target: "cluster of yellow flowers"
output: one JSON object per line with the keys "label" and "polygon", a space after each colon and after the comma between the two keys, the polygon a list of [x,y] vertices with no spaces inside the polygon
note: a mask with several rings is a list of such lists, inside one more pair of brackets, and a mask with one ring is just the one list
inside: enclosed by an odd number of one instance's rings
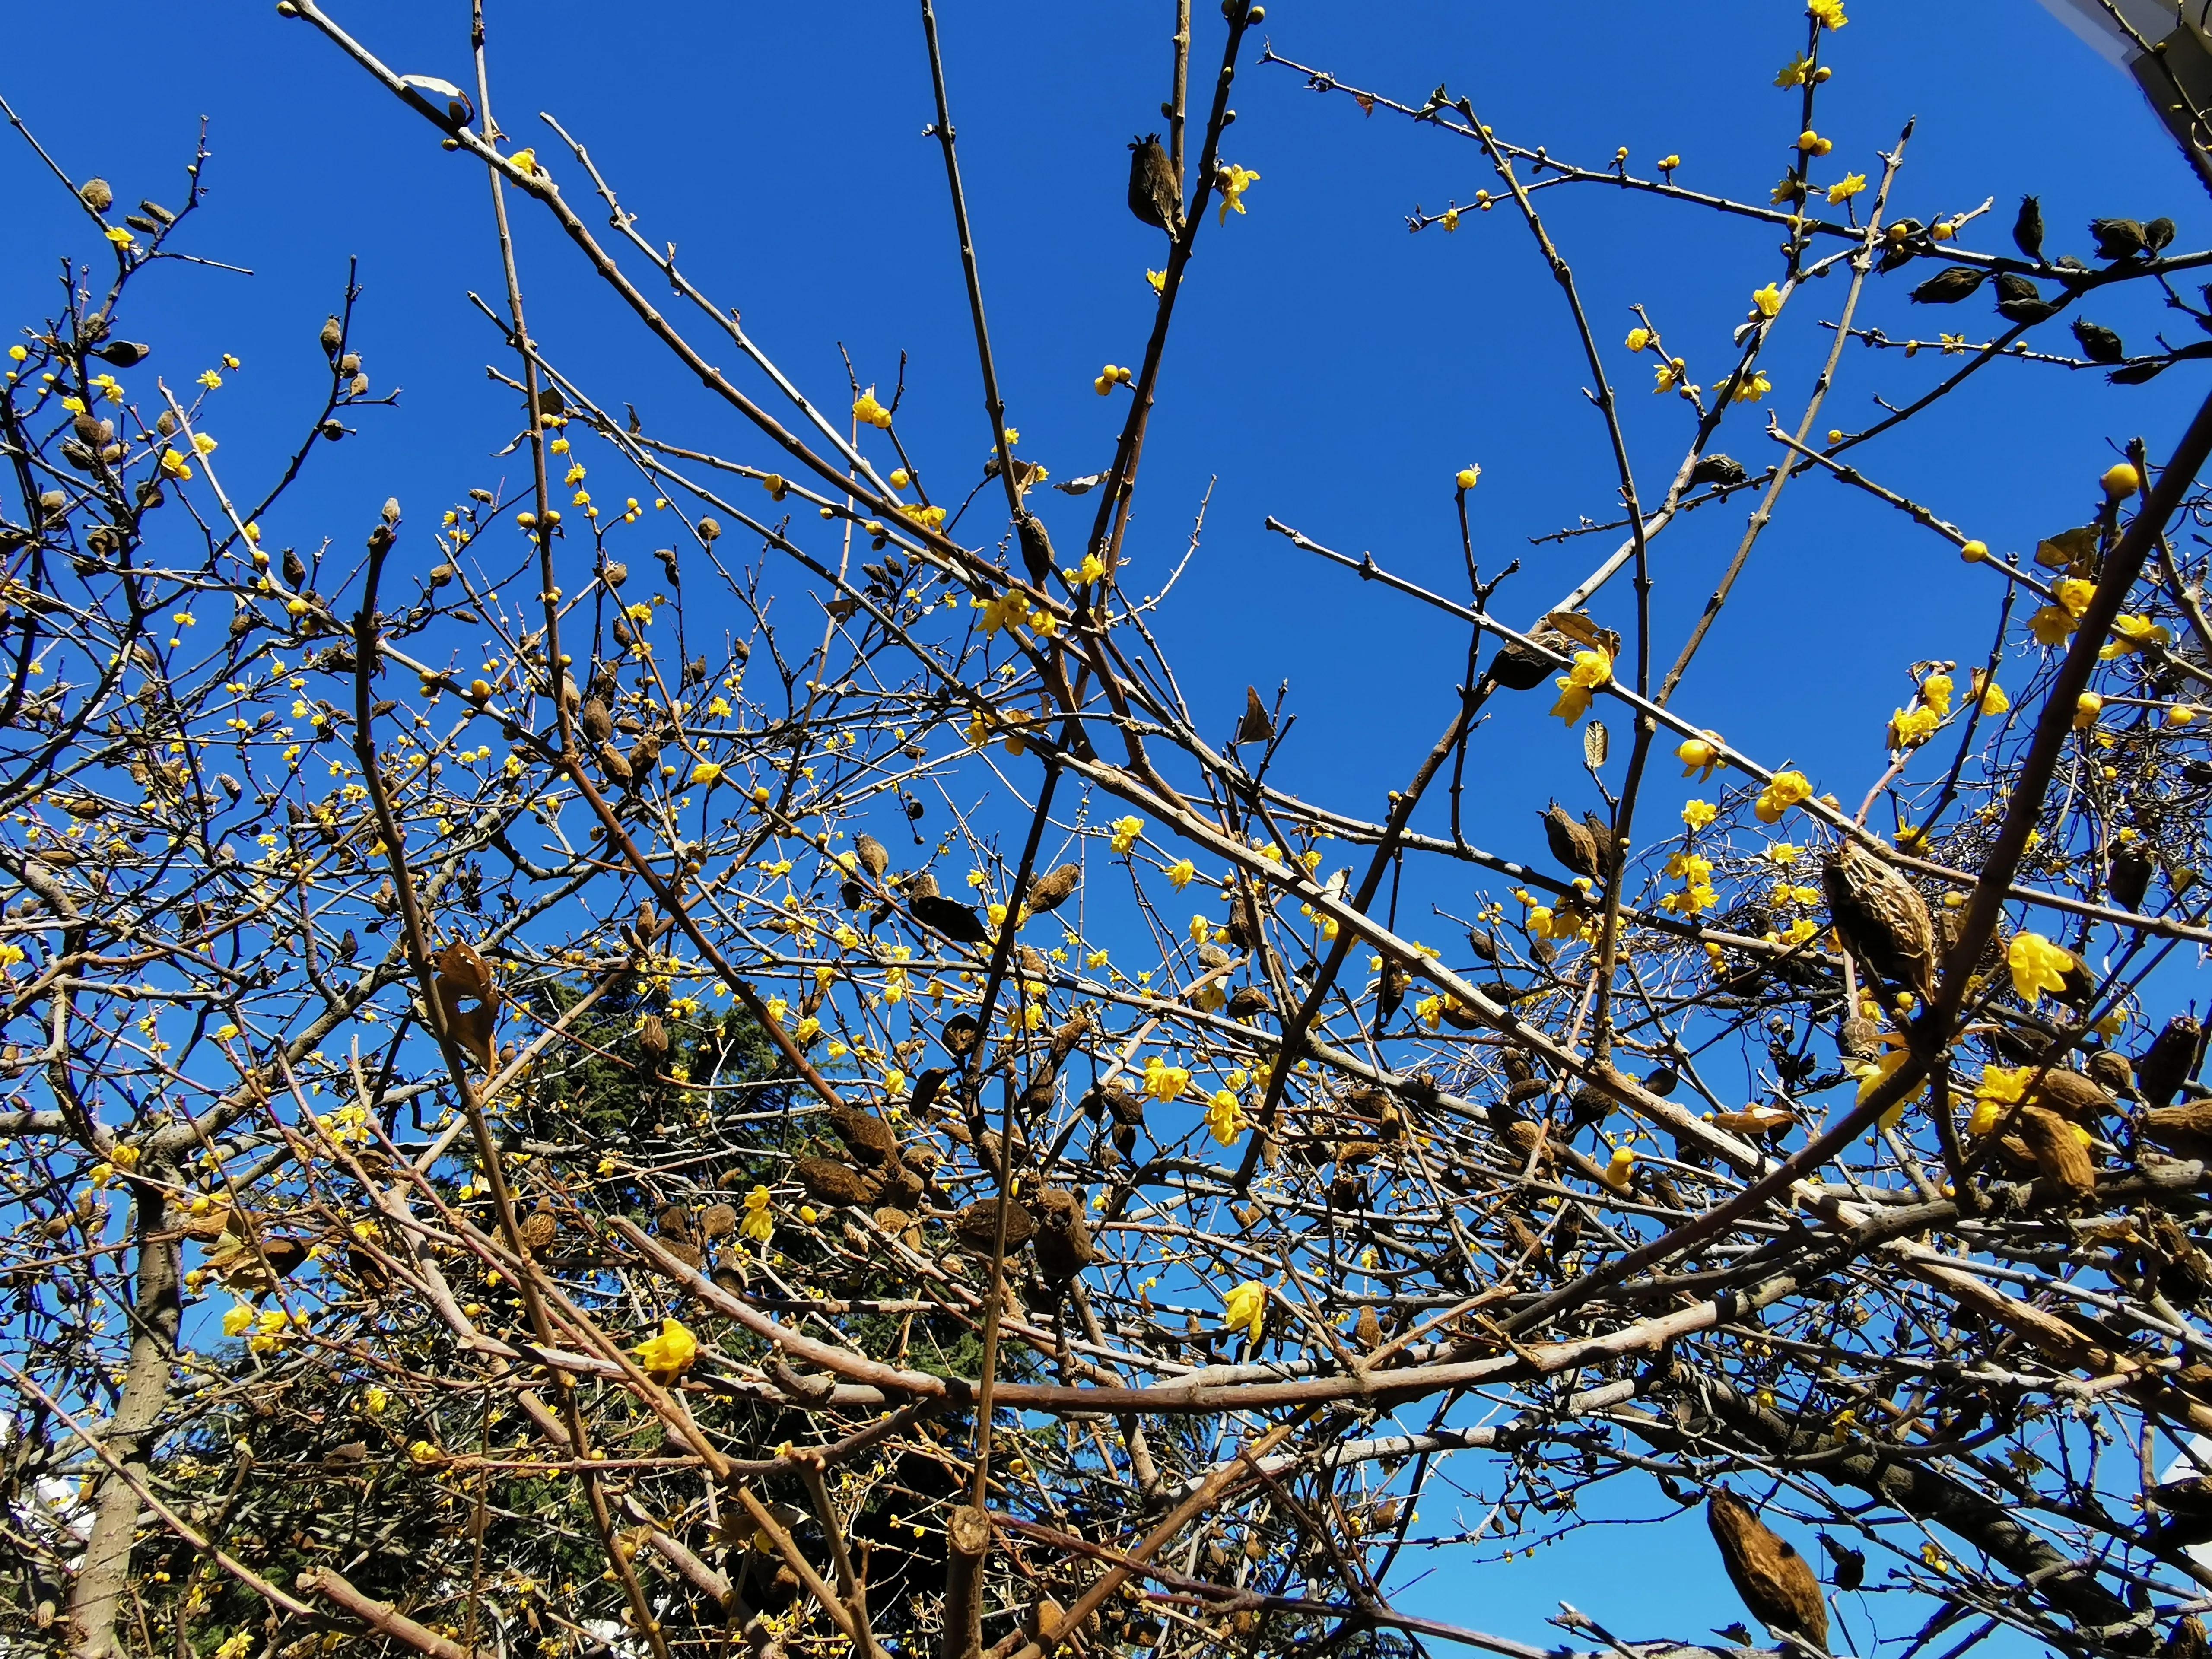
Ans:
{"label": "cluster of yellow flowers", "polygon": [[1813,792],[1808,780],[1799,771],[1787,770],[1776,774],[1754,800],[1754,812],[1761,822],[1770,825],[1778,823],[1790,809],[1812,799]]}
{"label": "cluster of yellow flowers", "polygon": [[1571,727],[1579,723],[1589,708],[1594,691],[1612,682],[1613,665],[1610,654],[1601,647],[1593,647],[1576,652],[1569,674],[1554,679],[1561,695],[1549,713],[1563,720]]}

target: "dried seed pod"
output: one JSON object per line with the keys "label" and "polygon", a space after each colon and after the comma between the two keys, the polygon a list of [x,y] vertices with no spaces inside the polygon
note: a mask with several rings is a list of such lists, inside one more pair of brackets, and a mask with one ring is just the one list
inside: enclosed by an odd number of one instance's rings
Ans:
{"label": "dried seed pod", "polygon": [[892,1160],[873,1172],[879,1183],[878,1197],[894,1206],[912,1206],[920,1201],[926,1189],[921,1177],[902,1160]]}
{"label": "dried seed pod", "polygon": [[1073,893],[1081,880],[1081,867],[1074,863],[1066,863],[1031,881],[1025,902],[1028,908],[1034,913],[1042,914],[1054,910]]}
{"label": "dried seed pod", "polygon": [[2127,1059],[2114,1050],[2100,1049],[2090,1054],[2085,1063],[2085,1069],[2091,1080],[2112,1095],[2128,1094],[2134,1091],[2135,1082],[2133,1069]]}
{"label": "dried seed pod", "polygon": [[597,696],[585,699],[580,712],[580,722],[587,738],[595,744],[605,744],[610,741],[613,733],[613,723],[608,706]]}
{"label": "dried seed pod", "polygon": [[1829,1555],[1834,1568],[1832,1581],[1838,1589],[1850,1591],[1858,1589],[1864,1583],[1866,1559],[1863,1552],[1845,1547],[1826,1533],[1816,1534]]}
{"label": "dried seed pod", "polygon": [[[952,1224],[954,1232],[963,1243],[987,1255],[993,1249],[996,1237],[998,1199],[992,1197],[974,1201],[958,1212]],[[1009,1255],[1025,1246],[1036,1231],[1035,1218],[1022,1203],[1010,1200],[1007,1205],[1006,1245]]]}
{"label": "dried seed pod", "polygon": [[1381,1346],[1384,1340],[1379,1322],[1372,1306],[1362,1304],[1355,1322],[1353,1335],[1363,1349],[1370,1352]]}
{"label": "dried seed pod", "polygon": [[854,838],[854,848],[860,864],[872,877],[880,880],[888,870],[890,860],[887,849],[878,839],[863,831]]}
{"label": "dried seed pod", "polygon": [[628,785],[634,781],[635,775],[628,758],[612,743],[602,743],[595,753],[605,776],[618,785]]}
{"label": "dried seed pod", "polygon": [[736,1231],[738,1221],[737,1212],[733,1206],[725,1201],[708,1206],[698,1218],[698,1229],[701,1236],[708,1240],[717,1240],[728,1237]]}
{"label": "dried seed pod", "polygon": [[898,1161],[898,1139],[887,1123],[872,1114],[845,1104],[830,1108],[826,1116],[831,1127],[845,1145],[855,1164],[870,1166],[895,1164]]}
{"label": "dried seed pod", "polygon": [[2113,1109],[2114,1103],[2111,1096],[2089,1077],[2065,1067],[2054,1067],[2043,1073],[2031,1097],[2033,1103],[2076,1121],[2092,1121]]}
{"label": "dried seed pod", "polygon": [[1036,1258],[1048,1281],[1065,1285],[1094,1261],[1097,1253],[1085,1218],[1081,1198],[1068,1190],[1056,1187],[1042,1188],[1034,1197],[1040,1213],[1035,1246]]}
{"label": "dried seed pod", "polygon": [[555,1241],[558,1233],[558,1222],[549,1200],[541,1200],[536,1208],[519,1224],[518,1231],[523,1247],[533,1256],[541,1255]]}
{"label": "dried seed pod", "polygon": [[1925,900],[1909,882],[1851,839],[1823,865],[1822,881],[1832,918],[1847,948],[1881,979],[1910,988],[1924,1002],[1933,997],[1935,960],[1933,929]]}
{"label": "dried seed pod", "polygon": [[2086,1198],[2094,1194],[2095,1175],[2088,1151],[2075,1127],[2055,1112],[2039,1105],[2022,1108],[2016,1121],[2019,1132],[2043,1176],[2065,1188],[2075,1197]]}
{"label": "dried seed pod", "polygon": [[2139,222],[2124,218],[2099,218],[2089,222],[2088,229],[2097,244],[2097,257],[2106,261],[2116,261],[2131,258],[2144,252],[2147,245],[2144,226]]}
{"label": "dried seed pod", "polygon": [[319,343],[327,355],[335,358],[343,341],[343,327],[338,317],[333,314],[327,318],[319,334]]}
{"label": "dried seed pod", "polygon": [[908,904],[915,921],[958,943],[975,945],[987,943],[991,936],[988,929],[972,908],[934,894],[913,896]]}
{"label": "dried seed pod", "polygon": [[2024,257],[2039,264],[2042,262],[2045,228],[2038,197],[2025,194],[2021,199],[2012,231],[2013,240]]}
{"label": "dried seed pod", "polygon": [[1183,227],[1179,180],[1157,133],[1139,136],[1128,145],[1132,156],[1127,195],[1129,210],[1140,222],[1167,232],[1171,236],[1179,236]]}
{"label": "dried seed pod", "polygon": [[1826,1650],[1828,1613],[1820,1584],[1809,1564],[1789,1543],[1765,1526],[1742,1501],[1724,1488],[1713,1491],[1708,1500],[1708,1523],[1722,1555],[1724,1569],[1747,1609],[1771,1631],[1797,1635]]}
{"label": "dried seed pod", "polygon": [[2212,1162],[2212,1099],[2198,1099],[2179,1105],[2153,1106],[2144,1115],[2142,1132],[2145,1138],[2181,1158]]}
{"label": "dried seed pod", "polygon": [[1047,529],[1041,519],[1025,511],[1018,515],[1015,521],[1020,550],[1031,586],[1042,592],[1055,565],[1055,554]]}
{"label": "dried seed pod", "polygon": [[656,1229],[663,1236],[672,1237],[688,1237],[692,1231],[689,1210],[682,1204],[669,1204],[656,1215]]}
{"label": "dried seed pod", "polygon": [[1739,1113],[1717,1113],[1712,1120],[1716,1127],[1754,1139],[1779,1139],[1796,1126],[1796,1119],[1793,1114],[1784,1110],[1753,1107]]}
{"label": "dried seed pod", "polygon": [[641,1024],[638,1034],[640,1050],[656,1070],[668,1055],[671,1045],[669,1034],[664,1023],[658,1015],[647,1015]]}
{"label": "dried seed pod", "polygon": [[1248,700],[1244,713],[1240,721],[1236,738],[1237,744],[1268,742],[1274,736],[1275,729],[1273,720],[1254,687],[1248,686]]}
{"label": "dried seed pod", "polygon": [[2130,842],[2116,847],[2110,856],[2108,888],[2114,901],[2129,910],[2139,910],[2143,901],[2155,866],[2138,842]]}
{"label": "dried seed pod", "polygon": [[103,179],[94,177],[87,179],[78,189],[80,198],[96,213],[105,214],[112,205],[114,199],[112,189]]}
{"label": "dried seed pod", "polygon": [[1536,1167],[1540,1170],[1554,1161],[1555,1152],[1542,1126],[1526,1121],[1516,1121],[1506,1126],[1504,1137],[1518,1159],[1525,1165],[1532,1157],[1537,1160]]}
{"label": "dried seed pod", "polygon": [[2117,364],[2124,361],[2127,355],[2122,337],[2113,330],[2078,316],[2071,324],[2071,331],[2086,356],[2092,362],[2106,364]]}
{"label": "dried seed pod", "polygon": [[689,1268],[696,1271],[702,1267],[705,1259],[702,1252],[690,1241],[673,1237],[665,1237],[659,1241],[661,1248],[670,1255]]}
{"label": "dried seed pod", "polygon": [[2193,1066],[2203,1031],[2197,1021],[2185,1013],[2170,1020],[2147,1049],[2136,1057],[2135,1066],[2137,1086],[2144,1099],[2154,1108],[2169,1105]]}
{"label": "dried seed pod", "polygon": [[1748,475],[1743,466],[1729,455],[1718,453],[1701,457],[1693,465],[1688,481],[1691,488],[1708,485],[1729,488],[1747,483]]}
{"label": "dried seed pod", "polygon": [[793,1161],[793,1173],[814,1199],[838,1206],[862,1206],[872,1201],[878,1189],[875,1184],[846,1165],[831,1159],[814,1157],[802,1157]]}
{"label": "dried seed pod", "polygon": [[1597,842],[1585,825],[1576,821],[1554,799],[1540,816],[1553,858],[1576,875],[1594,879],[1602,872]]}
{"label": "dried seed pod", "polygon": [[1272,998],[1265,989],[1258,986],[1247,986],[1239,988],[1228,1000],[1225,1011],[1232,1018],[1248,1022],[1257,1015],[1268,1012],[1273,1006]]}
{"label": "dried seed pod", "polygon": [[1091,1030],[1091,1020],[1087,1013],[1079,1012],[1055,1029],[1051,1036],[1048,1064],[1054,1069],[1060,1066]]}
{"label": "dried seed pod", "polygon": [[1984,282],[1985,272],[1976,267],[1955,265],[1948,268],[1924,280],[1911,292],[1909,298],[1916,303],[1950,304],[1961,301],[1972,295]]}

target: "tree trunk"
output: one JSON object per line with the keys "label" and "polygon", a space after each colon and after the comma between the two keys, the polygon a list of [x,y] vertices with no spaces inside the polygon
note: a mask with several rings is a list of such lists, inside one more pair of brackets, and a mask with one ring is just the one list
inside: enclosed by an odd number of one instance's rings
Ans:
{"label": "tree trunk", "polygon": [[[165,1201],[159,1190],[133,1182],[133,1231],[137,1243],[137,1290],[129,1362],[119,1406],[104,1431],[105,1447],[141,1482],[144,1481],[154,1429],[167,1406],[180,1311],[179,1275],[179,1246],[173,1241],[156,1241],[164,1222]],[[139,1495],[130,1482],[105,1464],[93,1494],[94,1525],[71,1593],[72,1659],[117,1659],[124,1651],[115,1628],[126,1607],[129,1568],[140,1510]]]}

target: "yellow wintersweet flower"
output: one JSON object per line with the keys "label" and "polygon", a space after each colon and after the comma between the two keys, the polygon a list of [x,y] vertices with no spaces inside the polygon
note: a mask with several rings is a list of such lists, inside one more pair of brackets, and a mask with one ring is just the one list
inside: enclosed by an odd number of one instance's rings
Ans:
{"label": "yellow wintersweet flower", "polygon": [[1210,1097],[1205,1119],[1210,1133],[1218,1144],[1226,1146],[1237,1144],[1245,1127],[1240,1100],[1232,1091],[1223,1088]]}
{"label": "yellow wintersweet flower", "polygon": [[2012,940],[2006,957],[2016,992],[2031,1006],[2037,1006],[2044,992],[2054,992],[2063,987],[2066,973],[2076,964],[2071,952],[2035,933],[2021,933]]}
{"label": "yellow wintersweet flower", "polygon": [[1866,176],[1862,173],[1850,173],[1827,189],[1826,198],[1830,204],[1840,204],[1863,191],[1866,187]]}
{"label": "yellow wintersweet flower", "polygon": [[1029,619],[1027,600],[1019,593],[1010,591],[988,600],[970,597],[970,607],[981,612],[980,623],[986,637],[993,637],[1000,629],[1015,628]]}
{"label": "yellow wintersweet flower", "polygon": [[1783,306],[1784,299],[1778,284],[1771,282],[1754,293],[1752,297],[1754,308],[1759,316],[1770,319],[1778,315]]}
{"label": "yellow wintersweet flower", "polygon": [[712,784],[722,775],[723,768],[718,763],[710,762],[701,762],[695,767],[691,775],[692,784],[702,786]]}
{"label": "yellow wintersweet flower", "polygon": [[1824,29],[1838,29],[1845,26],[1849,21],[1843,9],[1843,0],[1808,0],[1807,11]]}
{"label": "yellow wintersweet flower", "polygon": [[1630,1190],[1631,1181],[1636,1154],[1632,1148],[1623,1146],[1614,1149],[1606,1168],[1600,1173],[1599,1179],[1615,1192],[1625,1194]]}
{"label": "yellow wintersweet flower", "polygon": [[538,169],[533,149],[526,148],[514,153],[507,159],[509,167],[526,178],[534,176]]}
{"label": "yellow wintersweet flower", "polygon": [[1133,816],[1126,816],[1114,822],[1109,846],[1115,854],[1128,854],[1144,830],[1145,823],[1141,818]]}
{"label": "yellow wintersweet flower", "polygon": [[[763,1243],[769,1243],[774,1229],[771,1194],[768,1187],[757,1185],[746,1194],[744,1204],[745,1212],[739,1229],[744,1237]],[[805,1024],[811,1022],[802,1022],[802,1030]]]}
{"label": "yellow wintersweet flower", "polygon": [[1673,358],[1662,362],[1655,367],[1655,394],[1666,392],[1674,389],[1686,367],[1683,359]]}
{"label": "yellow wintersweet flower", "polygon": [[1106,574],[1106,568],[1097,550],[1086,551],[1083,560],[1074,571],[1071,584],[1077,586],[1087,586],[1098,580]]}
{"label": "yellow wintersweet flower", "polygon": [[2075,730],[2087,730],[2097,724],[2103,705],[2103,698],[2094,692],[2084,691],[2079,696],[2072,724]]}
{"label": "yellow wintersweet flower", "polygon": [[1772,389],[1771,382],[1764,370],[1755,370],[1751,375],[1739,381],[1732,395],[1732,401],[1739,403],[1757,400],[1769,394]]}
{"label": "yellow wintersweet flower", "polygon": [[2037,642],[2047,649],[2063,645],[2078,626],[2075,617],[2062,605],[2048,605],[2038,609],[2029,618],[2030,629]]}
{"label": "yellow wintersweet flower", "polygon": [[1760,822],[1770,824],[1778,823],[1790,808],[1812,799],[1813,793],[1809,782],[1801,772],[1792,770],[1778,773],[1754,801],[1754,811]]}
{"label": "yellow wintersweet flower", "polygon": [[2021,1100],[2033,1067],[1986,1067],[1973,1095],[1978,1103],[1967,1126],[1971,1133],[1982,1137],[1992,1132],[2008,1108]]}
{"label": "yellow wintersweet flower", "polygon": [[852,414],[861,423],[887,429],[891,424],[891,412],[879,403],[874,396],[874,389],[872,385],[853,403]]}
{"label": "yellow wintersweet flower", "polygon": [[1217,222],[1224,223],[1227,213],[1232,210],[1242,215],[1246,211],[1242,200],[1243,195],[1251,184],[1257,182],[1261,176],[1257,172],[1232,164],[1224,164],[1217,176],[1216,185],[1222,199]]}
{"label": "yellow wintersweet flower", "polygon": [[1166,273],[1163,270],[1157,271],[1147,269],[1145,273],[1147,283],[1157,294],[1164,295]]}
{"label": "yellow wintersweet flower", "polygon": [[1224,1328],[1231,1330],[1243,1329],[1253,1344],[1259,1341],[1265,1321],[1267,1301],[1267,1289],[1260,1281],[1245,1281],[1233,1287],[1226,1295],[1223,1322]]}
{"label": "yellow wintersweet flower", "polygon": [[1418,1000],[1413,1012],[1420,1023],[1433,1032],[1439,1028],[1443,1005],[1441,996],[1432,994]]}
{"label": "yellow wintersweet flower", "polygon": [[1920,700],[1941,718],[1950,714],[1954,683],[1948,674],[1938,672],[1930,674],[1920,683]]}
{"label": "yellow wintersweet flower", "polygon": [[1186,888],[1195,877],[1195,866],[1191,860],[1185,858],[1169,866],[1165,872],[1166,878],[1179,892]]}
{"label": "yellow wintersweet flower", "polygon": [[1152,1098],[1167,1103],[1180,1099],[1188,1087],[1191,1073],[1188,1068],[1167,1064],[1160,1056],[1155,1054],[1148,1058],[1142,1082],[1144,1092]]}
{"label": "yellow wintersweet flower", "polygon": [[1652,343],[1653,337],[1650,330],[1639,326],[1630,331],[1625,340],[1626,348],[1632,353],[1641,353]]}
{"label": "yellow wintersweet flower", "polygon": [[1709,780],[1715,770],[1723,764],[1723,758],[1717,735],[1708,732],[1705,736],[1686,739],[1676,750],[1676,757],[1684,763],[1684,778],[1697,775],[1701,781]]}
{"label": "yellow wintersweet flower", "polygon": [[1787,88],[1803,84],[1811,72],[1811,66],[1808,60],[1802,55],[1796,55],[1777,75],[1774,84],[1778,88]]}
{"label": "yellow wintersweet flower", "polygon": [[1550,712],[1572,727],[1587,714],[1594,690],[1608,684],[1612,678],[1612,658],[1601,648],[1588,648],[1576,653],[1569,674],[1554,679],[1562,694]]}
{"label": "yellow wintersweet flower", "polygon": [[2008,711],[2011,706],[2008,696],[1994,680],[1986,680],[1983,671],[1977,671],[1975,678],[1979,688],[1979,706],[1983,714],[1993,717],[1999,716]]}
{"label": "yellow wintersweet flower", "polygon": [[696,1361],[700,1348],[696,1339],[680,1322],[672,1317],[665,1317],[660,1333],[639,1345],[634,1352],[655,1381],[665,1384],[676,1379]]}
{"label": "yellow wintersweet flower", "polygon": [[254,1324],[256,1312],[251,1306],[239,1302],[226,1312],[222,1320],[222,1328],[226,1335],[234,1337],[242,1334]]}
{"label": "yellow wintersweet flower", "polygon": [[1942,722],[1936,710],[1920,703],[1910,709],[1898,708],[1889,720],[1887,740],[1889,748],[1893,750],[1909,750],[1923,745],[1936,733]]}
{"label": "yellow wintersweet flower", "polygon": [[1699,799],[1693,799],[1685,803],[1681,814],[1685,824],[1692,829],[1701,829],[1711,824],[1717,816],[1717,809],[1712,803]]}

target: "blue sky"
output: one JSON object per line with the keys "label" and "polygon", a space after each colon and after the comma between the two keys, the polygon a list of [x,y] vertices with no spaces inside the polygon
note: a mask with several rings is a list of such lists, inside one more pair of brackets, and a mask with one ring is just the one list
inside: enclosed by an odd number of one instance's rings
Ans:
{"label": "blue sky", "polygon": [[[1225,730],[1249,684],[1291,684],[1288,781],[1374,815],[1444,722],[1466,644],[1457,626],[1302,557],[1260,527],[1266,514],[1449,591],[1459,567],[1449,480],[1470,460],[1486,469],[1473,505],[1485,568],[1523,560],[1499,608],[1532,615],[1595,562],[1601,539],[1531,548],[1528,537],[1613,512],[1614,481],[1565,313],[1522,228],[1503,211],[1409,237],[1404,217],[1494,184],[1471,147],[1330,96],[1247,56],[1224,155],[1260,173],[1245,216],[1204,236],[1163,380],[1131,545],[1139,583],[1170,568],[1211,482],[1204,544],[1160,626],[1187,694]],[[258,5],[128,9],[129,85],[88,105],[78,78],[18,58],[0,88],[67,168],[175,205],[198,117],[210,118],[209,203],[187,246],[255,275],[175,266],[142,283],[125,331],[161,343],[154,369],[179,388],[226,350],[245,361],[210,417],[234,474],[285,450],[313,407],[317,330],[359,256],[357,337],[377,386],[405,388],[398,407],[334,447],[268,527],[280,543],[357,538],[387,495],[428,512],[500,476],[515,400],[483,376],[498,340],[466,300],[501,288],[483,179],[306,27]],[[630,208],[795,378],[836,404],[842,342],[864,379],[889,384],[908,352],[907,431],[936,479],[972,479],[988,445],[914,8],[493,3],[495,107],[584,204],[587,185],[534,118],[550,110],[588,145]],[[1002,383],[1025,451],[1063,477],[1103,468],[1122,415],[1090,388],[1101,364],[1140,356],[1161,243],[1122,207],[1128,137],[1161,125],[1168,9],[1155,3],[947,7],[948,75]],[[1796,105],[1771,81],[1802,37],[1802,11],[1784,0],[1725,0],[1647,9],[1281,0],[1261,31],[1281,53],[1412,103],[1442,80],[1507,137],[1591,163],[1679,152],[1681,183],[1759,200],[1784,166]],[[1894,206],[1924,221],[1996,201],[1969,245],[2001,249],[2020,193],[2040,192],[2054,249],[2083,252],[2091,216],[2174,216],[2185,248],[2205,240],[2201,193],[2131,87],[2029,0],[1853,0],[1819,125],[1853,171],[1918,118]],[[1882,724],[1915,658],[1978,655],[1987,641],[1990,582],[1900,518],[1820,479],[1800,481],[1680,700],[1700,721],[1853,799],[1880,768]],[[2005,364],[1863,464],[2004,551],[2086,518],[2114,443],[2140,432],[2160,454],[2198,391],[2188,372],[2136,390]],[[1690,434],[1686,415],[1617,343],[1643,301],[1700,368],[1719,363],[1750,292],[1779,272],[1771,232],[1594,189],[1543,198],[1604,343],[1644,488],[1660,489]],[[1692,1636],[1740,1613],[1695,1521],[1662,1530],[1590,1533],[1512,1571],[1462,1577],[1447,1559],[1410,1600],[1420,1610],[1533,1640],[1562,1596],[1628,1632]],[[759,459],[745,433],[669,368],[538,214],[517,221],[533,333],[571,374],[700,443]],[[1480,756],[1468,832],[1501,852],[1530,852],[1529,800],[1573,775],[1575,748],[1533,696],[1500,711]],[[82,221],[12,136],[0,148],[12,252],[0,264],[0,325],[30,325],[53,306],[57,256],[89,254]],[[392,0],[337,12],[397,69],[469,82],[465,3]],[[1735,546],[1741,508],[1705,512],[1658,544],[1656,614],[1671,645]],[[1934,382],[1943,362],[1850,349],[1828,410],[1844,428]],[[1794,309],[1769,364],[1784,419],[1795,421],[1843,286],[1838,279]],[[1863,316],[1895,333],[1959,324],[1904,303],[1915,275],[1874,285]],[[1763,412],[1734,414],[1719,447],[1761,465]],[[2160,325],[2151,298],[2130,297],[2099,316],[2133,337]],[[1091,501],[1046,505],[1062,547],[1079,541]],[[1218,21],[1201,5],[1197,60],[1218,53]],[[49,34],[82,35],[75,9],[46,6]]]}

